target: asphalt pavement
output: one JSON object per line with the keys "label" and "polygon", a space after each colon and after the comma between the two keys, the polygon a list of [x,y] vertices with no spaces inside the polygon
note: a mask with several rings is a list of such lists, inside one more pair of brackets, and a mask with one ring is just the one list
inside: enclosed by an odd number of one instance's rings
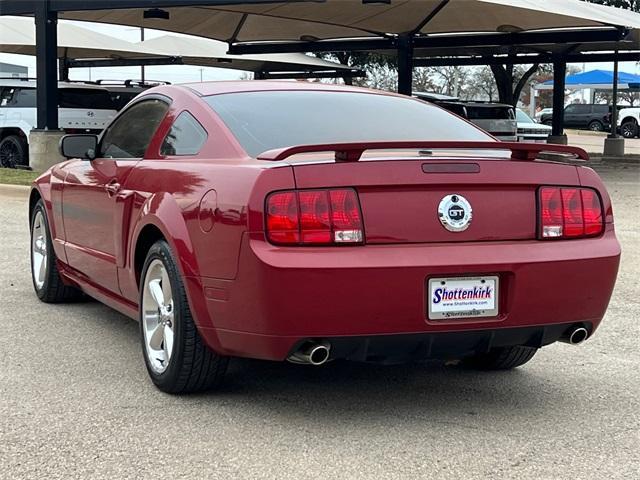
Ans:
{"label": "asphalt pavement", "polygon": [[638,166],[599,167],[612,194],[618,234],[624,248],[620,275],[607,316],[595,337],[578,348],[559,343],[541,350],[530,364],[511,372],[481,373],[435,363],[395,366],[332,363],[320,368],[234,359],[221,392],[177,397],[158,392],[148,379],[143,363],[136,323],[96,302],[56,305],[41,304],[33,292],[29,272],[26,192],[19,189],[0,186],[0,282],[3,298],[0,314],[0,479],[112,478],[303,479],[639,479],[640,473],[640,171]]}

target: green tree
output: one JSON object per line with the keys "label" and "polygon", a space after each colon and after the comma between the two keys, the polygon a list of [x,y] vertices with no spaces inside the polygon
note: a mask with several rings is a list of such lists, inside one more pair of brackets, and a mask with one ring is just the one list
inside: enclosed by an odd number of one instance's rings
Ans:
{"label": "green tree", "polygon": [[640,12],[640,0],[583,0],[591,3],[600,4],[602,5],[611,6],[619,8],[626,9],[636,12]]}

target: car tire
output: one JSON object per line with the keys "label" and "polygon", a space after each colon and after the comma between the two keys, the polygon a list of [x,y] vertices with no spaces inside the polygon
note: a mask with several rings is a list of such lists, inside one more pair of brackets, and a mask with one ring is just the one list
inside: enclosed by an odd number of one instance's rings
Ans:
{"label": "car tire", "polygon": [[31,214],[31,255],[31,270],[33,286],[39,299],[46,303],[57,303],[76,300],[83,296],[82,292],[77,288],[64,284],[58,269],[57,258],[54,250],[43,200],[38,200]]}
{"label": "car tire", "polygon": [[552,120],[548,119],[549,120],[545,120],[542,122],[544,125],[551,126],[552,126]]}
{"label": "car tire", "polygon": [[174,257],[167,242],[160,239],[149,249],[142,271],[140,285],[140,333],[145,364],[153,383],[162,391],[175,394],[196,392],[209,390],[219,386],[223,379],[229,358],[216,354],[205,345],[199,333],[190,310],[184,286]]}
{"label": "car tire", "polygon": [[24,139],[16,135],[9,135],[0,140],[0,166],[7,168],[15,168],[28,166],[28,145]]}
{"label": "car tire", "polygon": [[588,129],[592,131],[595,131],[599,132],[604,131],[604,127],[603,123],[597,120],[593,120],[595,121],[591,121],[588,125]]}
{"label": "car tire", "polygon": [[509,370],[523,365],[532,359],[536,353],[538,349],[534,347],[520,346],[514,346],[510,347],[505,347],[495,348],[486,353],[480,354],[468,358],[464,361],[470,367],[483,370]]}
{"label": "car tire", "polygon": [[634,138],[638,133],[638,125],[635,120],[630,120],[625,122],[621,124],[620,131],[621,135],[625,138]]}

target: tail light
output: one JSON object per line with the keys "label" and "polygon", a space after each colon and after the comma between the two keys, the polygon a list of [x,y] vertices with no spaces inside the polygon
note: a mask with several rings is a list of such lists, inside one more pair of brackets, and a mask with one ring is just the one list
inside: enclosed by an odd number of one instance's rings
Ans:
{"label": "tail light", "polygon": [[268,241],[275,244],[306,245],[361,244],[364,238],[361,211],[357,193],[352,189],[317,189],[315,190],[295,190],[276,192],[269,195],[266,201],[266,229]]}
{"label": "tail light", "polygon": [[602,207],[599,196],[595,190],[587,188],[567,187],[542,187],[539,191],[539,213],[540,237],[544,239],[555,238],[581,238],[599,235],[603,229],[603,222]]}

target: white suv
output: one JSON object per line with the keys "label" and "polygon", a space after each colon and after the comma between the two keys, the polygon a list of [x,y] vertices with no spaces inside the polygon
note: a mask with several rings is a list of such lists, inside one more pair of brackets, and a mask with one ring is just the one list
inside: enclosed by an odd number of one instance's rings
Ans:
{"label": "white suv", "polygon": [[622,136],[626,138],[632,138],[640,134],[640,107],[630,107],[626,108],[620,109],[618,113],[618,127]]}
{"label": "white suv", "polygon": [[[28,167],[28,146],[29,132],[36,127],[36,82],[32,80],[10,79],[0,79],[0,167]],[[58,109],[59,127],[67,133],[100,133],[103,129],[116,114],[116,110],[108,90],[102,87],[77,83],[59,82],[58,87]]]}

